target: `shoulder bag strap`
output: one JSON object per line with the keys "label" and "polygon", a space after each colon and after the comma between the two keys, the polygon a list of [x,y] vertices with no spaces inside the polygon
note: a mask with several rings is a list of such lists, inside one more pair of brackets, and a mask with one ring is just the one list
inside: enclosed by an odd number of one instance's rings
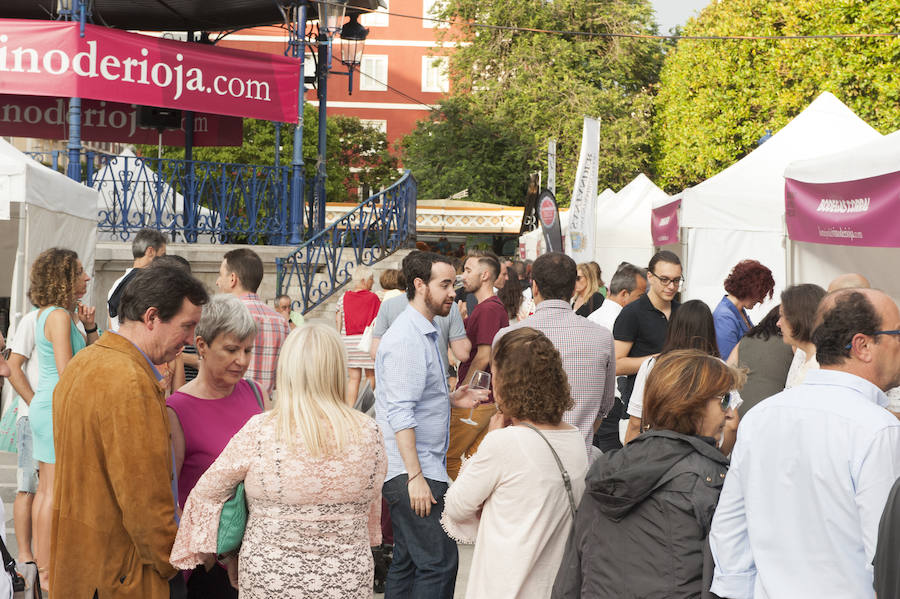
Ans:
{"label": "shoulder bag strap", "polygon": [[519,423],[533,430],[543,439],[550,449],[560,471],[567,494],[568,497],[570,510],[574,521],[576,513],[576,506],[570,477],[568,473],[565,469],[557,453],[546,437],[534,426],[529,423],[523,422]]}
{"label": "shoulder bag strap", "polygon": [[246,379],[249,384],[259,406],[264,413],[265,407],[263,401],[261,391],[256,382],[251,379]]}

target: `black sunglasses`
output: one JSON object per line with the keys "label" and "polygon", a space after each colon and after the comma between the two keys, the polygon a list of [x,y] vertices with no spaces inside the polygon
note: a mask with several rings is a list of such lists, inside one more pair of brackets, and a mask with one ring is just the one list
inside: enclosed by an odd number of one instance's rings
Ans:
{"label": "black sunglasses", "polygon": [[[877,331],[867,335],[874,337],[880,335],[900,335],[900,330],[885,330],[881,331]],[[850,350],[852,347],[852,339],[851,342],[847,344],[844,348],[846,350]]]}

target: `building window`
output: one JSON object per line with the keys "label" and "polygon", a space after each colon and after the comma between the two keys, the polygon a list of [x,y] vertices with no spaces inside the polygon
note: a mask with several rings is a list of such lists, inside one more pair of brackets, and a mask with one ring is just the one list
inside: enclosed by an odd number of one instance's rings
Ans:
{"label": "building window", "polygon": [[370,27],[387,27],[389,24],[389,0],[383,0],[385,7],[379,7],[376,12],[365,13],[360,17],[360,22],[363,26]]}
{"label": "building window", "polygon": [[449,82],[446,59],[440,57],[422,56],[422,91],[426,92],[449,93]]}
{"label": "building window", "polygon": [[431,18],[438,18],[437,12],[442,8],[441,4],[441,0],[423,0],[423,17],[422,26],[426,28],[441,27],[447,27],[446,23],[432,21]]}
{"label": "building window", "polygon": [[387,120],[381,119],[360,119],[360,121],[364,126],[372,128],[386,135],[387,133]]}
{"label": "building window", "polygon": [[384,55],[364,55],[360,67],[360,90],[367,91],[386,91],[388,80],[388,56]]}

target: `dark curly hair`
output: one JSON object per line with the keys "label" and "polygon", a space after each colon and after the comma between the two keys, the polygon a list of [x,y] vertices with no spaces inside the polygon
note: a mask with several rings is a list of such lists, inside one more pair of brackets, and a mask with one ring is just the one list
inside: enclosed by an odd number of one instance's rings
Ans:
{"label": "dark curly hair", "polygon": [[69,249],[57,248],[51,248],[42,252],[36,259],[32,265],[30,275],[30,288],[28,292],[31,303],[38,307],[58,306],[72,311],[75,306],[75,286],[78,278],[82,273],[78,265],[78,258],[77,253]]}
{"label": "dark curly hair", "polygon": [[[818,324],[812,333],[812,341],[816,347],[816,359],[820,366],[832,366],[841,364],[851,355],[848,346],[856,334],[871,335],[882,328],[882,320],[875,307],[865,293],[853,290],[843,292],[838,292],[821,303],[815,319]],[[875,337],[875,342],[879,343],[879,338]]]}
{"label": "dark curly hair", "polygon": [[773,296],[775,282],[770,269],[756,260],[743,260],[734,266],[732,270],[724,282],[724,287],[727,293],[741,300],[763,299],[767,296],[770,300]]}
{"label": "dark curly hair", "polygon": [[781,338],[782,334],[781,329],[777,326],[777,322],[780,317],[780,304],[772,308],[762,320],[745,334],[745,337],[758,338],[764,341],[768,341],[770,337],[776,337]]}
{"label": "dark curly hair", "polygon": [[509,331],[495,344],[492,357],[492,371],[494,375],[494,391],[506,416],[541,424],[558,425],[564,413],[573,407],[567,376],[563,368],[560,355],[551,341],[540,332],[532,328],[524,327]]}

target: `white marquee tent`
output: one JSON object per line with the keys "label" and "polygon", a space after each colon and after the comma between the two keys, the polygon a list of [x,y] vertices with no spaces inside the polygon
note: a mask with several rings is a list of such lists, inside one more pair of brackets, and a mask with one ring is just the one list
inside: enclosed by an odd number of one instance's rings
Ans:
{"label": "white marquee tent", "polygon": [[[897,275],[896,261],[900,256],[900,248],[856,247],[820,244],[792,241],[790,247],[792,269],[794,280],[814,282],[824,286],[837,275],[849,272],[860,272],[868,277],[873,287],[884,290],[896,300],[900,298],[900,279]],[[888,174],[900,172],[900,130],[858,146],[854,146],[833,154],[816,158],[791,162],[784,171],[784,177],[799,181],[820,184],[857,181]]]}
{"label": "white marquee tent", "polygon": [[[0,296],[10,297],[10,320],[13,325],[30,306],[27,295],[30,266],[39,253],[51,247],[64,247],[77,252],[87,273],[93,272],[97,227],[98,193],[31,159],[0,138]],[[86,304],[90,301],[91,288],[89,284]]]}
{"label": "white marquee tent", "polygon": [[722,284],[730,269],[742,259],[757,259],[772,270],[776,283],[774,300],[755,309],[750,315],[757,322],[777,300],[786,283],[796,279],[790,274],[784,220],[784,169],[792,161],[817,157],[880,138],[880,134],[861,119],[831,93],[825,91],[802,112],[757,149],[721,172],[674,197],[682,200],[680,222],[683,243],[686,247],[684,299],[702,299],[714,308],[724,293]]}
{"label": "white marquee tent", "polygon": [[609,282],[621,262],[626,261],[645,268],[654,252],[654,246],[649,227],[650,217],[653,204],[669,197],[645,175],[641,173],[614,195],[600,196],[597,209],[597,225],[595,237],[594,252],[595,260],[600,264],[605,282]]}

